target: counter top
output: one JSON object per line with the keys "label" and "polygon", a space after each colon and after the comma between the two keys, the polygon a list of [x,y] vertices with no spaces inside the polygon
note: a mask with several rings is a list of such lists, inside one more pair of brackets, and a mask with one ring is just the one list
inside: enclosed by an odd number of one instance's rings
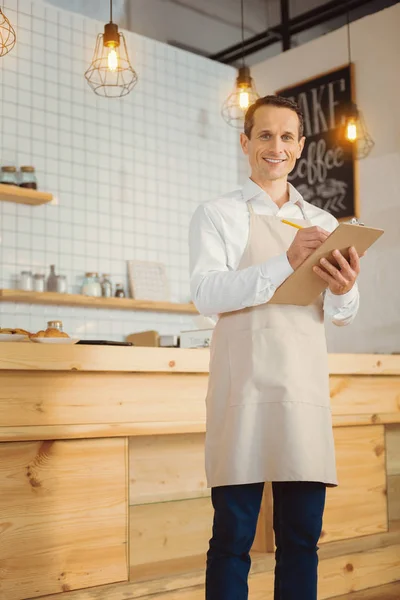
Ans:
{"label": "counter top", "polygon": [[[0,370],[23,371],[41,371],[134,372],[209,373],[209,349],[190,349],[133,347],[66,345],[45,345],[29,342],[18,342],[16,343],[0,343]],[[360,354],[329,354],[330,375],[400,375],[400,355]]]}

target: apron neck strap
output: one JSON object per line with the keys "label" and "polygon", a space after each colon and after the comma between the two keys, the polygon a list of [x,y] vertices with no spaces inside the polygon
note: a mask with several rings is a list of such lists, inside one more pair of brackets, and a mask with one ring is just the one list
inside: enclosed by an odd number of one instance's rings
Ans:
{"label": "apron neck strap", "polygon": [[248,210],[251,216],[252,215],[254,214],[254,210],[252,205],[249,199],[247,202],[247,204]]}
{"label": "apron neck strap", "polygon": [[308,218],[304,207],[301,202],[296,202],[297,205],[301,211],[302,215],[304,219],[304,220],[308,220]]}

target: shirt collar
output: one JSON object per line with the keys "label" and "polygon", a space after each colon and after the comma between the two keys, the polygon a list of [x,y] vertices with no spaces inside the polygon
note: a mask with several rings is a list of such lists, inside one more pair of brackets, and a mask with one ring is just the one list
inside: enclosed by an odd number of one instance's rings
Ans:
{"label": "shirt collar", "polygon": [[[257,184],[252,180],[248,178],[242,187],[242,199],[246,202],[255,198],[259,197],[269,201],[269,202],[273,202],[269,195]],[[303,207],[304,205],[304,200],[302,196],[296,189],[293,185],[288,182],[289,202],[294,204],[298,204]]]}

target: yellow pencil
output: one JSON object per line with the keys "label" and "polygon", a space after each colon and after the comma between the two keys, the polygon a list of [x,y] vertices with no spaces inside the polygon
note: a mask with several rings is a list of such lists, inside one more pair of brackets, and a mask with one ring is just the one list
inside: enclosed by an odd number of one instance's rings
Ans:
{"label": "yellow pencil", "polygon": [[291,226],[298,229],[302,229],[303,227],[299,225],[283,219],[282,220],[281,222]]}

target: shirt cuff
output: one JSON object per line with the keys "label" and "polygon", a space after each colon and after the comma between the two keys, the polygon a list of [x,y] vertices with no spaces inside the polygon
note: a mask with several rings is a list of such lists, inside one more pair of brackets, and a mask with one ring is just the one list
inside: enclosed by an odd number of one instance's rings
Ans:
{"label": "shirt cuff", "polygon": [[358,289],[356,283],[349,292],[341,295],[336,295],[331,292],[328,287],[326,291],[326,296],[329,296],[329,302],[330,306],[334,309],[339,310],[343,308],[353,302],[356,298],[358,294]]}
{"label": "shirt cuff", "polygon": [[274,287],[277,288],[294,272],[288,260],[286,253],[273,257],[268,260],[260,265],[261,276],[269,279]]}

